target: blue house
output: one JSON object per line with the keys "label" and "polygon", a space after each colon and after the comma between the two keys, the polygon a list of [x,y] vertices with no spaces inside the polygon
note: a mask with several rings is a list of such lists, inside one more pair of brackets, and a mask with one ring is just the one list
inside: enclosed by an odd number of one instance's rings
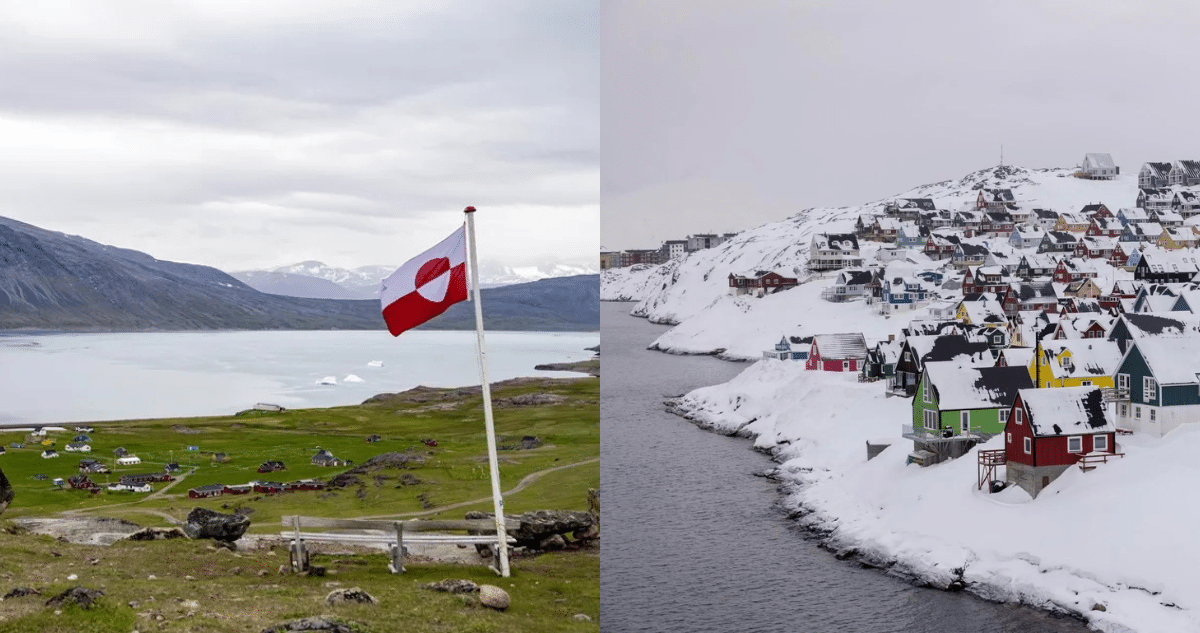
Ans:
{"label": "blue house", "polygon": [[892,279],[885,279],[882,286],[881,297],[881,311],[886,314],[891,312],[914,309],[937,296],[920,278],[915,277],[907,278],[897,277]]}
{"label": "blue house", "polygon": [[1118,427],[1160,437],[1183,424],[1200,421],[1200,338],[1155,337],[1133,339],[1115,373],[1118,398],[1116,422]]}
{"label": "blue house", "polygon": [[773,359],[781,360],[806,361],[808,356],[812,341],[812,336],[802,338],[783,336],[774,346],[772,350],[763,351],[763,357]]}
{"label": "blue house", "polygon": [[928,230],[923,231],[915,225],[910,223],[905,223],[901,227],[897,234],[896,241],[896,245],[901,248],[911,249],[912,248],[923,249],[928,239]]}

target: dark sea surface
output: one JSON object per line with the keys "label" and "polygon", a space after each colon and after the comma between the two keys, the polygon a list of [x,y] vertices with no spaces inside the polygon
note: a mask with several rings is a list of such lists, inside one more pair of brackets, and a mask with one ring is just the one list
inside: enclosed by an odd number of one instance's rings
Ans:
{"label": "dark sea surface", "polygon": [[644,349],[667,328],[628,316],[632,303],[603,303],[601,317],[603,349],[602,406],[602,491],[603,509],[601,629],[607,632],[908,632],[913,631],[950,632],[1043,633],[1088,631],[1082,623],[1027,607],[990,603],[968,595],[921,588],[847,561],[839,561],[784,515],[775,482],[754,475],[774,466],[768,457],[750,449],[748,441],[710,433],[664,411],[663,400],[699,387],[727,381],[747,366],[707,357],[672,356]]}

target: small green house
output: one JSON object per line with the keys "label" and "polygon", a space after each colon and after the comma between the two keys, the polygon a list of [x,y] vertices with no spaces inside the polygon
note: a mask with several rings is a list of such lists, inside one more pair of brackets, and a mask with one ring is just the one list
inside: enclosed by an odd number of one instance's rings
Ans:
{"label": "small green house", "polygon": [[1034,387],[1027,369],[1020,366],[998,367],[965,367],[959,362],[930,362],[925,364],[913,398],[911,429],[905,429],[904,437],[914,440],[914,450],[909,459],[910,463],[928,465],[960,456],[976,444],[1004,431],[1006,420],[1004,416],[1019,390]]}

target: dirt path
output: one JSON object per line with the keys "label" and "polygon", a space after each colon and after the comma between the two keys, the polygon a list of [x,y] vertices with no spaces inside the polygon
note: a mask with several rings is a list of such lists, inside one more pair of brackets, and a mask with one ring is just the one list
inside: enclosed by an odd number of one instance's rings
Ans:
{"label": "dirt path", "polygon": [[[406,517],[426,516],[439,513],[444,511],[491,501],[492,497],[488,496],[482,498],[445,505],[421,511],[394,514],[351,517],[346,518],[371,519],[386,519]],[[502,492],[503,497],[520,492],[547,474],[557,471],[588,464],[599,462],[599,457],[587,460],[559,466],[535,472],[528,475],[510,490]]]}
{"label": "dirt path", "polygon": [[[195,467],[192,470],[180,475],[166,486],[142,498],[123,503],[105,505],[81,509],[65,510],[58,514],[63,517],[77,517],[82,514],[99,511],[107,511],[113,508],[124,508],[137,505],[149,500],[163,498],[168,490],[180,483],[189,475],[195,472]],[[163,517],[173,524],[180,524],[178,519],[164,512],[156,510],[140,508],[128,508],[129,510],[157,515]]]}

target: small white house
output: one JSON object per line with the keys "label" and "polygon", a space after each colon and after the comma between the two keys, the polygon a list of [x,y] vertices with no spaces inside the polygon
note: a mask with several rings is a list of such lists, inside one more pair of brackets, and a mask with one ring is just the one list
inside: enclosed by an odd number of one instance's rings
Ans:
{"label": "small white house", "polygon": [[121,466],[134,465],[140,464],[141,462],[140,458],[134,455],[126,455],[128,456],[121,457],[117,459],[117,465]]}
{"label": "small white house", "polygon": [[1081,170],[1086,177],[1092,179],[1114,179],[1119,173],[1119,169],[1115,164],[1110,154],[1106,153],[1087,153],[1084,158]]}
{"label": "small white house", "polygon": [[85,452],[83,453],[91,452],[91,448],[88,444],[81,442],[74,442],[66,445],[65,450],[69,452]]}
{"label": "small white house", "polygon": [[53,449],[45,449],[41,454],[41,458],[56,458],[60,455]]}

